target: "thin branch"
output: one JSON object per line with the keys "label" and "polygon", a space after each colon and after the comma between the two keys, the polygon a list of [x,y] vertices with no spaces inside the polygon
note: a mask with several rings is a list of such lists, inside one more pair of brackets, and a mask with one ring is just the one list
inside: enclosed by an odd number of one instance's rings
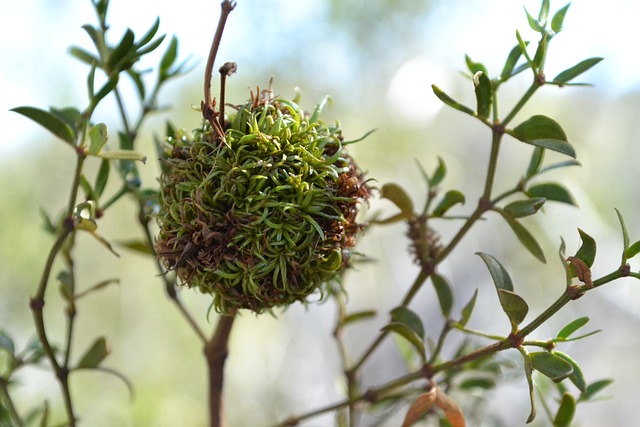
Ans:
{"label": "thin branch", "polygon": [[235,310],[228,315],[221,316],[218,322],[215,332],[204,348],[204,352],[207,362],[209,374],[210,424],[211,427],[220,427],[222,424],[222,402],[224,375],[224,367],[228,352],[228,341],[236,314]]}

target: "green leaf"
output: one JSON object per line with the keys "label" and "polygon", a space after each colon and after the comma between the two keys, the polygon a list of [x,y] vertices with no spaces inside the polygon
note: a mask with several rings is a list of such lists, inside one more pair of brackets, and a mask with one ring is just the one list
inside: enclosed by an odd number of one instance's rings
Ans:
{"label": "green leaf", "polygon": [[526,14],[529,25],[532,29],[536,32],[542,33],[544,30],[544,26],[541,25],[528,11],[525,6],[524,10]]}
{"label": "green leaf", "polygon": [[97,198],[99,199],[103,192],[106,186],[108,180],[110,169],[110,161],[104,158],[101,162],[94,186],[94,192]]}
{"label": "green leaf", "polygon": [[107,279],[98,283],[82,292],[78,293],[75,297],[75,299],[78,299],[91,293],[104,288],[110,285],[114,284],[118,284],[120,283],[119,279]]}
{"label": "green leaf", "polygon": [[58,109],[54,107],[50,107],[50,112],[60,119],[68,125],[73,129],[79,126],[82,120],[82,114],[77,108],[73,107],[67,107]]}
{"label": "green leaf", "polygon": [[542,262],[547,263],[542,249],[531,233],[509,213],[501,209],[496,209],[502,216],[511,228],[518,239],[525,248],[535,257]]}
{"label": "green leaf", "polygon": [[170,73],[169,71],[175,60],[177,56],[178,48],[178,42],[177,37],[173,36],[161,60],[159,69],[160,75],[162,80],[166,79]]}
{"label": "green leaf", "polygon": [[[623,238],[623,247],[625,251],[624,255],[622,256],[626,255],[626,249],[629,248],[630,241],[627,228],[623,217],[619,210],[616,208],[614,208],[618,217],[620,224],[622,232]],[[622,264],[626,263],[625,259],[624,258]],[[595,246],[595,241],[594,244]]]}
{"label": "green leaf", "polygon": [[88,24],[81,26],[89,36],[97,50],[99,54],[102,54],[103,44],[103,40],[102,33],[98,29]]}
{"label": "green leaf", "polygon": [[538,17],[538,22],[544,27],[546,27],[549,11],[550,5],[550,1],[548,0],[543,0],[541,6],[540,11]]}
{"label": "green leaf", "polygon": [[493,100],[493,91],[492,84],[488,76],[484,72],[480,71],[473,76],[473,80],[477,104],[477,115],[482,118],[487,119],[489,117]]}
{"label": "green leaf", "polygon": [[594,66],[604,59],[600,57],[594,57],[584,60],[570,68],[565,70],[557,75],[552,81],[552,83],[558,84],[562,85],[572,80],[587,71]]}
{"label": "green leaf", "polygon": [[569,338],[572,334],[585,325],[590,321],[589,317],[584,316],[576,319],[571,322],[565,326],[558,332],[557,337],[563,340]]}
{"label": "green leaf", "polygon": [[608,386],[613,383],[613,379],[605,379],[596,381],[588,385],[584,394],[580,397],[579,401],[588,401],[592,400],[595,395]]}
{"label": "green leaf", "polygon": [[435,85],[432,85],[432,89],[434,93],[442,102],[451,107],[459,111],[463,112],[472,116],[475,116],[475,111],[472,109],[456,101]]}
{"label": "green leaf", "polygon": [[577,203],[571,193],[563,186],[557,183],[541,183],[530,186],[525,193],[531,197],[541,197],[551,201],[554,201],[568,204],[578,207]]}
{"label": "green leaf", "polygon": [[155,251],[144,241],[140,239],[131,239],[133,240],[121,241],[117,242],[117,244],[126,248],[140,253],[146,255],[150,255],[155,257]]}
{"label": "green leaf", "polygon": [[539,173],[544,160],[545,148],[535,146],[533,151],[527,170],[525,177],[529,178]]}
{"label": "green leaf", "polygon": [[442,216],[452,207],[457,204],[462,204],[463,206],[465,202],[465,198],[464,194],[457,190],[448,190],[443,197],[439,204],[433,209],[432,215],[438,217]]}
{"label": "green leaf", "polygon": [[119,74],[114,74],[102,87],[97,93],[93,94],[92,99],[93,104],[96,105],[114,89],[117,85],[119,80]]}
{"label": "green leaf", "polygon": [[573,372],[573,368],[571,364],[562,358],[546,351],[541,351],[539,352],[533,352],[529,354],[531,359],[533,368],[554,381],[559,381],[569,376]]}
{"label": "green leaf", "polygon": [[90,369],[98,367],[103,360],[108,356],[109,352],[107,345],[106,339],[103,337],[99,337],[85,353],[81,359],[77,366],[78,369]]}
{"label": "green leaf", "polygon": [[475,307],[476,302],[478,294],[478,289],[476,289],[472,297],[469,301],[463,308],[461,311],[461,315],[460,319],[458,323],[461,327],[465,327],[469,320]]}
{"label": "green leaf", "polygon": [[99,59],[92,54],[85,50],[81,48],[73,46],[69,50],[69,54],[70,54],[77,59],[89,65],[95,64],[99,64]]}
{"label": "green leaf", "polygon": [[133,50],[135,36],[133,32],[129,29],[127,29],[121,40],[116,48],[112,50],[108,58],[107,62],[107,66],[109,71],[113,71],[116,66],[123,59]]}
{"label": "green leaf", "polygon": [[36,108],[34,107],[24,106],[22,107],[16,107],[10,110],[26,117],[34,121],[52,133],[59,138],[73,146],[75,139],[75,134],[72,128],[54,114],[47,111]]}
{"label": "green leaf", "polygon": [[107,127],[104,123],[100,123],[95,125],[90,128],[88,133],[89,139],[89,154],[94,155],[98,155],[103,147],[106,143],[108,139],[108,132]]}
{"label": "green leaf", "polygon": [[535,419],[536,415],[536,411],[533,379],[532,375],[533,371],[533,364],[530,356],[527,352],[523,347],[519,347],[518,349],[521,353],[523,357],[524,361],[525,375],[527,380],[529,392],[530,406],[531,408],[530,413],[526,421],[527,424],[531,422]]}
{"label": "green leaf", "polygon": [[447,319],[450,317],[452,307],[453,303],[453,294],[451,286],[446,278],[436,273],[431,275],[431,279],[434,286],[436,292],[443,317]]}
{"label": "green leaf", "polygon": [[446,175],[447,170],[446,165],[443,159],[438,155],[438,165],[432,176],[429,181],[430,188],[436,187],[442,182]]}
{"label": "green leaf", "polygon": [[559,351],[555,351],[552,353],[568,362],[572,365],[573,371],[569,378],[572,383],[576,386],[581,393],[586,393],[586,384],[585,380],[584,375],[580,367],[576,361],[568,355]]}
{"label": "green leaf", "polygon": [[596,241],[584,231],[578,228],[578,230],[582,243],[575,256],[585,262],[589,268],[593,265],[595,259],[597,247],[596,246]]}
{"label": "green leaf", "polygon": [[523,56],[525,57],[527,62],[528,66],[533,68],[533,63],[527,51],[527,47],[529,43],[528,41],[526,42],[523,40],[518,30],[516,30],[516,37],[518,42],[518,46],[519,46]]}
{"label": "green leaf", "polygon": [[506,211],[516,218],[524,217],[535,214],[545,203],[545,198],[541,197],[536,197],[528,199],[515,201],[508,204],[504,207],[505,211]]}
{"label": "green leaf", "polygon": [[551,23],[551,29],[556,33],[560,32],[562,30],[565,17],[567,11],[571,4],[572,3],[569,3],[557,11],[553,17]]}
{"label": "green leaf", "polygon": [[403,187],[397,184],[393,183],[387,183],[382,186],[381,193],[381,197],[389,200],[393,203],[400,209],[402,214],[407,218],[414,215],[414,206],[412,201],[410,197],[406,192]]}
{"label": "green leaf", "polygon": [[494,257],[488,254],[480,252],[476,252],[476,255],[480,256],[486,265],[489,271],[497,290],[500,289],[508,291],[513,292],[514,289],[512,281],[507,271],[498,260]]}
{"label": "green leaf", "polygon": [[403,324],[411,329],[422,339],[424,338],[424,329],[423,324],[419,316],[414,312],[408,308],[404,306],[400,306],[395,308],[390,312],[392,320],[399,323]]}
{"label": "green leaf", "polygon": [[153,38],[156,34],[159,28],[160,23],[160,19],[158,18],[157,17],[152,26],[145,34],[136,44],[137,47],[141,47],[149,43]]}
{"label": "green leaf", "polygon": [[352,313],[348,315],[344,318],[343,325],[346,325],[352,323],[369,319],[375,317],[378,313],[374,310],[366,310]]}
{"label": "green leaf", "polygon": [[500,304],[504,312],[506,313],[513,325],[519,325],[525,318],[529,310],[528,304],[526,302],[523,298],[513,292],[501,289],[497,289]]}
{"label": "green leaf", "polygon": [[553,421],[553,427],[569,427],[574,417],[576,410],[576,401],[574,397],[569,393],[565,392],[561,398],[560,405],[556,414]]}
{"label": "green leaf", "polygon": [[547,53],[548,43],[548,33],[545,32],[542,37],[539,43],[534,56],[533,61],[536,67],[540,70],[543,68]]}
{"label": "green leaf", "polygon": [[506,132],[522,142],[528,143],[538,147],[547,148],[575,158],[576,156],[575,151],[572,146],[568,143],[566,135],[564,131],[560,125],[552,119],[543,115],[535,115],[514,128],[513,130],[507,130]]}
{"label": "green leaf", "polygon": [[489,74],[484,64],[476,62],[475,62],[467,55],[465,55],[465,61],[468,68],[471,73],[471,75],[475,75],[479,72],[481,72],[485,75],[488,76]]}
{"label": "green leaf", "polygon": [[636,242],[629,246],[625,251],[625,256],[627,259],[632,258],[639,253],[640,253],[640,241],[636,241]]}
{"label": "green leaf", "polygon": [[[145,102],[146,91],[144,83],[142,79],[141,73],[136,71],[129,67],[126,71],[129,76],[133,81],[139,96],[140,101]],[[156,107],[152,106],[148,108],[154,109],[158,107]]]}
{"label": "green leaf", "polygon": [[[500,76],[500,82],[506,82],[510,78],[517,74],[514,69],[522,55],[522,47],[518,44],[511,50],[508,56]],[[525,42],[525,47],[529,43]]]}
{"label": "green leaf", "polygon": [[485,390],[489,390],[495,388],[496,384],[495,380],[491,378],[471,378],[463,381],[458,385],[459,389],[466,390],[475,388],[479,388]]}
{"label": "green leaf", "polygon": [[53,222],[46,211],[41,207],[39,209],[40,215],[43,221],[43,229],[49,233],[52,234],[56,234],[57,230],[57,227]]}
{"label": "green leaf", "polygon": [[424,359],[425,355],[425,344],[415,331],[405,324],[397,322],[391,322],[383,327],[380,331],[389,332],[393,332],[399,335],[404,338],[412,344],[417,351],[420,356]]}

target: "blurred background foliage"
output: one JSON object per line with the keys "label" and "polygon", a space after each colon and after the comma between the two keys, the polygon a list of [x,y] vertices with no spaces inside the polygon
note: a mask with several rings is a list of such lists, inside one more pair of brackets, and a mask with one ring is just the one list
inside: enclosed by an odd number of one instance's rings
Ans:
{"label": "blurred background foliage", "polygon": [[[265,87],[273,75],[275,93],[291,98],[300,86],[303,106],[309,109],[326,93],[335,101],[324,117],[327,122],[339,117],[347,138],[355,138],[374,128],[378,131],[352,149],[360,165],[381,184],[392,181],[402,184],[421,203],[426,192],[415,160],[431,170],[442,155],[450,172],[444,185],[464,191],[470,201],[479,196],[488,156],[489,132],[477,122],[442,106],[429,89],[433,82],[457,99],[473,104],[472,84],[457,71],[464,69],[464,53],[486,64],[492,76],[498,73],[515,40],[515,28],[532,40],[520,2],[505,0],[470,2],[459,0],[402,1],[240,0],[230,18],[218,59],[238,62],[240,71],[230,79],[228,99],[241,103],[248,95],[248,88]],[[562,181],[573,193],[581,207],[545,206],[545,215],[524,221],[537,232],[550,261],[544,267],[522,250],[502,221],[490,219],[479,224],[440,270],[456,288],[457,311],[478,287],[479,301],[469,327],[503,334],[508,326],[497,303],[490,278],[475,251],[490,252],[509,269],[520,295],[530,302],[532,317],[558,296],[564,287],[562,266],[554,258],[562,235],[572,252],[579,244],[576,226],[584,229],[600,242],[593,277],[609,271],[618,261],[621,239],[613,206],[623,212],[633,240],[640,234],[639,147],[640,78],[636,53],[638,5],[626,0],[582,1],[570,6],[564,32],[551,43],[548,74],[553,75],[587,57],[602,56],[606,59],[581,79],[595,84],[595,88],[544,88],[519,116],[543,113],[562,123],[584,167],[562,170]],[[95,21],[89,1],[27,0],[0,6],[0,124],[4,133],[0,143],[0,326],[22,346],[34,333],[28,298],[34,291],[51,239],[41,228],[40,207],[55,217],[63,208],[71,175],[72,154],[49,134],[8,109],[19,105],[48,106],[85,105],[85,66],[66,54],[69,45],[90,46],[80,25]],[[77,266],[81,289],[108,278],[120,278],[120,284],[86,298],[78,306],[77,357],[99,334],[108,336],[112,353],[105,364],[121,371],[134,382],[136,393],[132,400],[119,380],[98,373],[74,374],[72,388],[84,426],[201,426],[206,420],[204,362],[198,342],[164,294],[151,260],[121,248],[119,260],[87,236],[79,236]],[[226,386],[228,425],[264,425],[340,399],[342,389],[339,360],[331,336],[335,318],[335,308],[331,302],[308,307],[294,306],[276,317],[242,314],[232,336]],[[588,315],[591,327],[605,331],[586,340],[561,346],[581,363],[589,382],[606,377],[615,378],[608,401],[580,406],[576,423],[582,426],[627,425],[637,411],[640,302],[640,289],[631,280],[616,282],[573,303],[531,337],[545,340],[574,317]],[[141,169],[146,187],[155,187],[158,172],[152,140],[163,132],[165,119],[190,130],[199,124],[202,74],[219,10],[218,1],[184,0],[178,3],[144,0],[110,1],[111,33],[117,38],[128,26],[141,35],[159,15],[162,31],[179,37],[181,59],[190,56],[195,69],[160,93],[160,103],[171,108],[147,121],[139,148],[152,159]],[[354,358],[372,338],[417,271],[407,253],[403,225],[371,230],[358,248],[376,261],[349,273],[346,284],[352,310],[377,308],[379,319],[355,325],[346,332]],[[507,381],[488,396],[477,426],[520,426],[528,413],[526,386],[516,356],[508,352],[497,357],[515,360],[518,367],[504,373]],[[58,388],[48,370],[24,370],[14,394],[24,409],[48,399],[55,413],[61,414]],[[124,200],[99,221],[101,234],[116,242],[138,237],[135,206]],[[364,384],[378,384],[404,372],[404,363],[392,338],[364,368]],[[509,141],[502,152],[497,189],[512,186],[526,166],[531,148]],[[412,305],[433,334],[441,328],[436,297],[428,286]],[[53,286],[49,291],[45,313],[52,336],[62,338],[63,314]],[[209,299],[184,288],[181,296],[204,325]],[[115,134],[119,125],[115,103],[103,103],[95,116]],[[516,100],[529,83],[529,73],[502,89],[502,103]],[[370,211],[394,209],[387,201],[372,200]],[[447,239],[458,225],[446,221],[438,231]],[[307,426],[333,426],[329,416],[308,421]],[[154,67],[163,49],[141,65]],[[528,10],[537,10],[539,1],[525,0]],[[565,5],[552,1],[552,11]],[[542,415],[533,425],[546,425]]]}

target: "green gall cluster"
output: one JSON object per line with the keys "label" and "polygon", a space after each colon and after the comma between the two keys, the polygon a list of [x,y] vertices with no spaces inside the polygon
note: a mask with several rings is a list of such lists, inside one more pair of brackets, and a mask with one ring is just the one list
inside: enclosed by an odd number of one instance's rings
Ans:
{"label": "green gall cluster", "polygon": [[369,193],[363,175],[346,151],[339,125],[329,127],[318,118],[320,106],[309,116],[293,101],[269,97],[264,93],[237,108],[224,124],[224,138],[217,136],[208,121],[190,137],[182,130],[166,139],[161,180],[161,210],[159,216],[160,230],[156,245],[157,253],[167,269],[176,271],[184,283],[212,296],[215,309],[223,314],[238,309],[248,309],[259,313],[272,308],[306,300],[308,296],[336,280],[349,261],[349,252],[361,227],[355,220],[362,201],[367,201]]}

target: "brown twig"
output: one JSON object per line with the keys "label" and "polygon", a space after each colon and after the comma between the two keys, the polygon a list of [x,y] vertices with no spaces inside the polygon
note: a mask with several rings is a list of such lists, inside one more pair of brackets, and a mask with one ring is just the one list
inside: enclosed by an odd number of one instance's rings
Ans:
{"label": "brown twig", "polygon": [[228,341],[235,318],[236,312],[232,311],[229,315],[224,315],[220,317],[215,332],[204,348],[204,352],[207,362],[209,374],[210,427],[220,427],[222,424],[222,393],[224,378],[224,367],[228,352]]}
{"label": "brown twig", "polygon": [[211,47],[205,71],[204,86],[204,100],[201,105],[203,117],[210,122],[213,128],[217,129],[215,122],[215,102],[211,95],[211,83],[214,63],[220,43],[225,24],[229,14],[235,7],[236,3],[229,0],[224,0],[221,4],[221,14]]}

